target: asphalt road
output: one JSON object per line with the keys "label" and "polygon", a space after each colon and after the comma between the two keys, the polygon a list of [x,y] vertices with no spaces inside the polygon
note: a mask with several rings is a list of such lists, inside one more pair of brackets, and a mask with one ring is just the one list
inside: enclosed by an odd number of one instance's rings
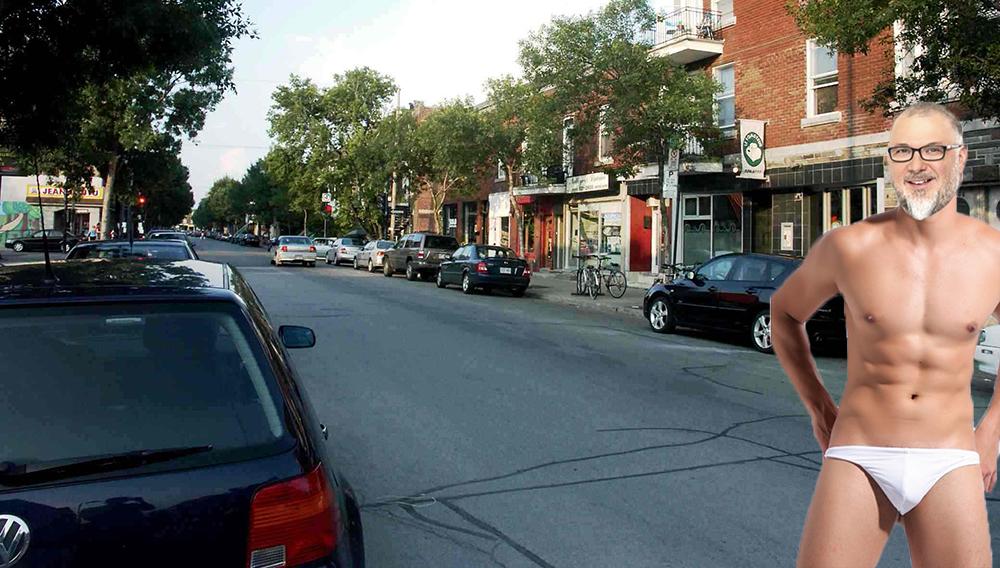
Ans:
{"label": "asphalt road", "polygon": [[[439,290],[432,284],[357,272],[348,267],[271,267],[266,251],[197,239],[200,256],[237,265],[253,286],[277,324],[294,323],[313,327],[319,340],[315,349],[294,352],[294,361],[320,418],[328,425],[333,454],[362,499],[368,565],[376,567],[621,567],[792,566],[821,458],[803,409],[774,357],[756,353],[738,342],[690,333],[660,337],[630,315],[578,312],[528,295],[521,300],[502,294],[466,296],[455,289]],[[845,359],[834,356],[817,361],[825,381],[838,399],[845,379]],[[879,567],[909,566],[905,535],[897,525]],[[1000,551],[1000,502],[989,502],[994,550]],[[979,413],[988,402],[989,392],[973,393]]]}

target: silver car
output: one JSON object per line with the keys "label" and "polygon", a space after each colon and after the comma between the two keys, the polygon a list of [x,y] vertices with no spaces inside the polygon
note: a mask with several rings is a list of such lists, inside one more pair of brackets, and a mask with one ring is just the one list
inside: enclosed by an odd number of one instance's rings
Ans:
{"label": "silver car", "polygon": [[327,253],[332,249],[335,238],[318,237],[313,239],[313,242],[316,248],[316,254],[317,258],[325,258]]}
{"label": "silver car", "polygon": [[394,242],[386,240],[375,240],[367,243],[355,257],[353,267],[357,270],[366,267],[369,272],[374,272],[376,268],[381,268],[386,251],[394,246]]}
{"label": "silver car", "polygon": [[284,263],[301,263],[308,266],[315,266],[316,262],[316,248],[310,238],[305,236],[281,236],[273,246],[273,256],[270,263],[279,266]]}
{"label": "silver car", "polygon": [[364,245],[363,239],[352,237],[343,237],[335,240],[331,249],[325,254],[325,260],[327,264],[332,264],[339,265],[344,262],[353,262],[356,255],[361,250]]}

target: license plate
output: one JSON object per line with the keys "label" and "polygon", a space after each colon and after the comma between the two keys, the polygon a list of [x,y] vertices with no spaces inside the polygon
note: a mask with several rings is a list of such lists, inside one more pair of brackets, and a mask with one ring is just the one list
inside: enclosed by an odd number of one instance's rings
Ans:
{"label": "license plate", "polygon": [[295,255],[295,259],[297,260],[301,260],[302,258],[302,256],[300,255]]}
{"label": "license plate", "polygon": [[500,273],[503,274],[512,274],[512,270],[511,268],[507,268],[501,267],[500,269]]}

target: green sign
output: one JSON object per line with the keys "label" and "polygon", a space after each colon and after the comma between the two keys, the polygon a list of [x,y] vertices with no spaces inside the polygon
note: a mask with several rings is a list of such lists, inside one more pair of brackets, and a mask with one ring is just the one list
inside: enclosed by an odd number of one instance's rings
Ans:
{"label": "green sign", "polygon": [[744,136],[742,144],[742,150],[744,159],[749,166],[756,167],[760,165],[764,156],[764,151],[763,142],[757,132],[751,131]]}

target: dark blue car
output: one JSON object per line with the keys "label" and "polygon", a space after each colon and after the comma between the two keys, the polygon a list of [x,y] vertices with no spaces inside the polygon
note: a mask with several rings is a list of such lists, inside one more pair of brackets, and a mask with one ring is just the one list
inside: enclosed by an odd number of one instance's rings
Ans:
{"label": "dark blue car", "polygon": [[120,260],[53,262],[51,279],[42,263],[0,268],[0,414],[4,428],[0,437],[0,564],[17,567],[123,566],[358,567],[365,562],[359,509],[351,489],[337,473],[325,446],[326,430],[316,418],[294,375],[286,348],[312,347],[316,340],[310,329],[287,325],[275,331],[246,280],[230,266],[193,260],[158,264]]}
{"label": "dark blue car", "polygon": [[498,289],[507,289],[516,297],[522,297],[530,284],[531,271],[526,261],[518,257],[513,250],[505,247],[481,245],[466,245],[447,255],[441,263],[437,278],[437,287],[444,288],[450,284],[459,284],[465,294],[472,294],[477,289],[491,290]]}

